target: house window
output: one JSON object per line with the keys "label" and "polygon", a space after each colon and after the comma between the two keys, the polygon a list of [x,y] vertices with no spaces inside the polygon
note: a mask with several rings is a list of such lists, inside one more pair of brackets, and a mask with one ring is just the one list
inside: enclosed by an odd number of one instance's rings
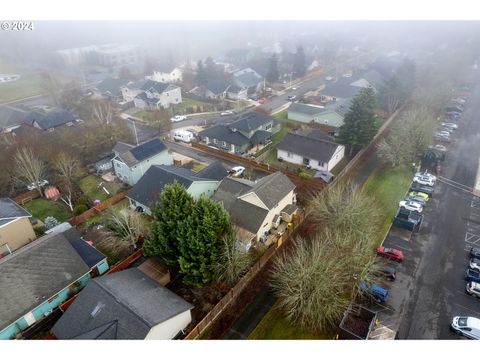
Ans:
{"label": "house window", "polygon": [[222,146],[224,147],[228,146],[227,145],[225,141],[222,141]]}
{"label": "house window", "polygon": [[288,152],[287,153],[287,157],[292,157],[292,153]]}
{"label": "house window", "polygon": [[218,140],[215,138],[214,137],[213,142],[214,144],[218,144]]}
{"label": "house window", "polygon": [[303,164],[305,165],[309,165],[310,161],[311,160],[307,158],[303,158]]}
{"label": "house window", "polygon": [[272,124],[267,124],[269,125],[266,125],[265,129],[268,130],[270,130],[272,128]]}

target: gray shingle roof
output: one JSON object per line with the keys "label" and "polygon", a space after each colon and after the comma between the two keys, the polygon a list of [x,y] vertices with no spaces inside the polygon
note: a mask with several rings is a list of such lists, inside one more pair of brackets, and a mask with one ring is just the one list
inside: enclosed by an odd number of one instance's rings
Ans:
{"label": "gray shingle roof", "polygon": [[152,165],[128,193],[128,197],[152,209],[155,204],[156,204],[165,185],[176,181],[188,189],[194,181],[211,181],[208,179],[197,176],[197,174],[188,169],[164,165]]}
{"label": "gray shingle roof", "polygon": [[125,85],[127,81],[123,79],[117,79],[109,77],[108,77],[98,84],[97,83],[96,88],[100,93],[105,94],[112,96],[120,96],[121,94],[121,87]]}
{"label": "gray shingle roof", "polygon": [[242,146],[249,143],[249,139],[241,133],[232,131],[228,126],[221,124],[217,124],[200,132],[198,136],[203,137],[215,138],[221,141],[225,141],[228,143],[233,144],[238,146]]}
{"label": "gray shingle roof", "polygon": [[33,216],[10,198],[0,198],[0,226],[4,225],[10,222],[19,218],[25,217],[29,217]]}
{"label": "gray shingle roof", "polygon": [[6,129],[14,126],[18,126],[22,124],[24,120],[28,113],[26,112],[20,111],[7,106],[0,106],[0,133],[4,129]]}
{"label": "gray shingle roof", "polygon": [[227,90],[230,86],[229,82],[225,80],[219,79],[221,80],[210,80],[206,82],[205,88],[209,90],[214,94],[216,95],[221,94]]}
{"label": "gray shingle roof", "polygon": [[348,85],[353,81],[349,81],[349,84],[339,81],[339,82],[327,84],[324,90],[322,90],[322,94],[333,97],[342,98],[351,98],[355,96],[362,88],[354,86]]}
{"label": "gray shingle roof", "polygon": [[256,234],[261,227],[269,211],[239,199],[238,196],[244,192],[251,189],[254,183],[250,182],[242,182],[241,180],[228,177],[223,179],[212,198],[214,200],[221,203],[230,215],[232,222],[246,230]]}
{"label": "gray shingle roof", "polygon": [[142,92],[135,97],[142,100],[148,104],[155,105],[160,101],[159,99],[155,98],[149,98],[146,93],[147,92]]}
{"label": "gray shingle roof", "polygon": [[38,110],[30,112],[26,117],[25,120],[26,124],[33,125],[35,121],[43,130],[54,128],[68,123],[74,121],[77,117],[70,112],[66,110],[62,109],[55,109],[48,111],[40,111]]}
{"label": "gray shingle roof", "polygon": [[335,143],[305,136],[302,135],[289,133],[284,138],[277,146],[277,149],[286,151],[312,159],[318,160],[324,162],[330,161],[335,152],[340,145]]}
{"label": "gray shingle roof", "polygon": [[270,209],[277,205],[290,191],[294,190],[295,186],[288,178],[280,172],[276,172],[261,179],[255,183],[247,180],[230,178],[230,177],[225,178],[220,184],[212,199],[223,204],[224,208],[228,211],[233,222],[237,225],[255,234],[259,231],[262,226],[269,211],[241,199],[241,197],[250,193],[254,192],[265,205]]}
{"label": "gray shingle roof", "polygon": [[152,157],[164,151],[167,151],[167,148],[163,142],[158,138],[154,138],[144,143],[132,148],[127,151],[123,153],[118,155],[119,157],[127,166],[131,167],[135,165],[140,162]]}
{"label": "gray shingle roof", "polygon": [[122,154],[126,152],[135,147],[134,145],[129,144],[122,142],[117,142],[114,147],[112,151],[117,155]]}
{"label": "gray shingle roof", "polygon": [[215,180],[220,181],[226,177],[230,168],[230,166],[226,165],[219,161],[216,161],[208,166],[197,173],[198,176],[203,178]]}
{"label": "gray shingle roof", "polygon": [[251,68],[246,68],[248,69],[243,69],[236,72],[233,75],[235,79],[240,85],[248,88],[256,86],[261,82],[263,81],[263,78]]}
{"label": "gray shingle roof", "polygon": [[60,339],[144,339],[152,327],[168,320],[180,314],[193,308],[193,306],[137,269],[133,268],[108,275],[92,279],[52,329],[53,333]]}
{"label": "gray shingle roof", "polygon": [[251,189],[243,191],[242,196],[248,193],[253,192],[257,195],[264,204],[270,209],[274,207],[290,192],[295,189],[295,185],[291,182],[289,178],[280,172],[276,172],[260,179],[253,185]]}
{"label": "gray shingle roof", "polygon": [[2,329],[27,313],[34,308],[90,271],[90,268],[72,246],[63,233],[47,235],[19,249],[12,254],[0,259],[0,329]]}
{"label": "gray shingle roof", "polygon": [[323,131],[319,129],[316,129],[307,128],[303,129],[300,129],[296,131],[296,135],[297,134],[301,135],[320,140],[331,141],[329,142],[334,142],[334,138]]}
{"label": "gray shingle roof", "polygon": [[250,140],[252,144],[253,145],[262,144],[273,135],[271,132],[263,130],[259,130],[254,133]]}
{"label": "gray shingle roof", "polygon": [[148,91],[156,92],[161,93],[165,91],[169,86],[169,84],[151,80],[147,80],[140,88],[141,90]]}
{"label": "gray shingle roof", "polygon": [[227,126],[232,129],[234,128],[241,131],[248,132],[256,130],[260,127],[271,122],[277,120],[273,117],[265,114],[257,113],[259,112],[250,111],[234,117],[234,121]]}
{"label": "gray shingle roof", "polygon": [[321,113],[325,111],[325,108],[308,104],[297,103],[293,103],[289,106],[288,111],[291,112],[295,112],[307,115],[313,116]]}

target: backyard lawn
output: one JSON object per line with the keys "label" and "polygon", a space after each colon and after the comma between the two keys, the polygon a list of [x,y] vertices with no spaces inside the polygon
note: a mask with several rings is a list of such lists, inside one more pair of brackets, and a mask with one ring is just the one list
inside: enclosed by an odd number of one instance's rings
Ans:
{"label": "backyard lawn", "polygon": [[61,222],[64,222],[72,216],[68,210],[60,200],[56,202],[42,198],[38,198],[40,199],[35,199],[29,202],[24,206],[34,217],[40,219],[43,223],[46,217],[51,216]]}
{"label": "backyard lawn", "polygon": [[398,204],[406,194],[413,177],[413,170],[406,167],[400,167],[392,168],[388,166],[380,166],[375,171],[367,180],[364,185],[364,189],[370,194],[377,199],[378,203],[385,211],[386,217],[381,230],[379,233],[379,242],[383,239],[395,215],[398,208]]}
{"label": "backyard lawn", "polygon": [[103,182],[103,186],[111,193],[107,194],[99,185],[102,181],[101,179],[93,175],[90,175],[80,180],[79,184],[80,188],[84,194],[88,196],[90,200],[100,199],[100,201],[104,201],[116,193],[120,187],[117,183],[111,183]]}
{"label": "backyard lawn", "polygon": [[288,118],[288,109],[284,110],[272,116],[279,120],[287,120]]}
{"label": "backyard lawn", "polygon": [[280,340],[323,339],[334,339],[335,333],[319,333],[307,331],[291,325],[285,318],[285,316],[278,310],[274,306],[265,316],[249,336],[248,340]]}

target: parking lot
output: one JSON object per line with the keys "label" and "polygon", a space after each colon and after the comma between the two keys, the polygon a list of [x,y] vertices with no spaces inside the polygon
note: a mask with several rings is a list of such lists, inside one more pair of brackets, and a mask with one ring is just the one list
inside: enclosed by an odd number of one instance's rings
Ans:
{"label": "parking lot", "polygon": [[[480,317],[480,300],[469,295],[465,291],[466,282],[464,276],[468,263],[470,246],[480,246],[480,200],[469,191],[474,184],[480,155],[480,144],[478,140],[480,132],[480,124],[476,119],[480,109],[480,94],[477,89],[459,123],[459,127],[454,136],[454,142],[450,144],[441,175],[436,183],[434,196],[424,209],[424,221],[419,232],[414,233],[410,241],[399,242],[399,239],[390,238],[386,241],[401,247],[405,254],[405,262],[400,266],[398,280],[404,280],[393,285],[391,291],[393,306],[399,312],[395,316],[401,320],[397,335],[398,339],[455,339],[462,338],[451,331],[449,326],[453,317],[458,315]],[[401,298],[398,305],[395,300]]]}

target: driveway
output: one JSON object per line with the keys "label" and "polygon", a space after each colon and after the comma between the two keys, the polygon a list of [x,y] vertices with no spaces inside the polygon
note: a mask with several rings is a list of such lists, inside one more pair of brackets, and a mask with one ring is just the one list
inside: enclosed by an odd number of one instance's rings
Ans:
{"label": "driveway", "polygon": [[[436,186],[434,197],[425,209],[425,223],[419,233],[414,235],[407,246],[413,250],[406,255],[411,257],[411,284],[405,293],[404,311],[397,337],[401,339],[454,339],[460,337],[450,332],[449,327],[452,317],[462,315],[480,317],[480,300],[465,294],[466,283],[463,278],[468,262],[468,252],[471,245],[480,245],[480,201],[462,187],[438,180]],[[475,180],[480,152],[480,123],[477,118],[480,108],[480,92],[477,88],[459,124],[455,142],[450,146],[443,168],[443,177],[472,188]]]}

